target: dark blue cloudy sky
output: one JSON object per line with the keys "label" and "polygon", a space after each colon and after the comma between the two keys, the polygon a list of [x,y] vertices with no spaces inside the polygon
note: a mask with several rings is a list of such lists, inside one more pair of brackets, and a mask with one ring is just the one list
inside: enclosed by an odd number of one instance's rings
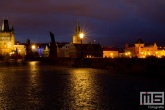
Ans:
{"label": "dark blue cloudy sky", "polygon": [[25,42],[27,38],[30,38],[32,42],[50,42],[49,31],[52,31],[56,37],[56,41],[71,41],[73,35],[75,31],[76,19],[77,15],[82,29],[86,32],[86,38],[90,43],[94,40],[99,43],[103,45],[116,46],[124,46],[126,42],[129,43],[134,43],[138,38],[142,38],[144,42],[149,43],[153,43],[155,42],[159,45],[165,45],[165,0],[5,0],[1,0],[0,5],[0,22],[2,25],[3,17],[8,17],[9,23],[13,25],[15,29],[16,40],[23,42]]}

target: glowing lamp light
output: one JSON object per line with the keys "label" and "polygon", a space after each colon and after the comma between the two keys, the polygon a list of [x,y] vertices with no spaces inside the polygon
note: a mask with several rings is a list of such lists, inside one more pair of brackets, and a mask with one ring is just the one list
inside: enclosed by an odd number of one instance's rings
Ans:
{"label": "glowing lamp light", "polygon": [[84,36],[84,35],[85,34],[81,33],[79,35],[82,40]]}
{"label": "glowing lamp light", "polygon": [[34,45],[32,45],[32,49],[35,49],[37,47]]}

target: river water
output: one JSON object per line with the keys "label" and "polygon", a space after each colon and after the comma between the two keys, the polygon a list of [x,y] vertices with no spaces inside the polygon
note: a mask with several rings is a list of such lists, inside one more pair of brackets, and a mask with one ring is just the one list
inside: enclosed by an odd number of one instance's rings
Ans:
{"label": "river water", "polygon": [[141,76],[127,75],[117,74],[111,71],[87,68],[72,68],[64,67],[42,64],[39,62],[33,61],[31,62],[27,62],[27,64],[14,66],[13,65],[3,66],[0,65],[0,109],[10,110],[10,109],[14,110],[35,109],[43,110],[41,109],[52,110],[128,110],[132,110],[145,109],[146,107],[140,105],[140,91],[164,91],[164,86],[162,83],[162,81],[157,78],[150,78]]}

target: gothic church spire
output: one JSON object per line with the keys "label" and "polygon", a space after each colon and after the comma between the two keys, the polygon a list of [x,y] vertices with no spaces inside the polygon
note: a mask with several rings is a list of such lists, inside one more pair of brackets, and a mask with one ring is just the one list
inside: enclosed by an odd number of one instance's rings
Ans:
{"label": "gothic church spire", "polygon": [[8,32],[9,30],[9,25],[8,20],[4,18],[2,26],[1,31]]}
{"label": "gothic church spire", "polygon": [[80,32],[80,27],[78,19],[77,18],[76,30],[76,34],[79,34]]}

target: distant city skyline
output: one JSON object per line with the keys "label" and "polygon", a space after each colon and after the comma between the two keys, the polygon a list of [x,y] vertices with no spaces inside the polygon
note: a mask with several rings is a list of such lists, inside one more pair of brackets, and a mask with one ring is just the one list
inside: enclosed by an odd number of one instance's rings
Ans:
{"label": "distant city skyline", "polygon": [[85,31],[88,42],[92,42],[94,40],[102,45],[114,46],[118,46],[123,47],[127,43],[135,43],[138,38],[140,38],[146,43],[152,43],[156,42],[158,45],[165,45],[165,0],[149,0],[141,1],[119,0],[108,0],[110,1],[102,0],[103,1],[95,0],[82,0],[84,1],[76,0],[65,1],[63,0],[57,1],[49,0],[45,1],[43,0],[37,1],[17,0],[10,2],[10,4],[8,0],[1,2],[0,11],[0,26],[3,21],[3,17],[8,17],[9,23],[14,26],[15,32],[15,38],[17,41],[24,42],[29,38],[33,42],[50,42],[49,31],[53,32],[57,42],[72,42],[72,37],[75,33],[76,17],[78,17],[81,27]]}

